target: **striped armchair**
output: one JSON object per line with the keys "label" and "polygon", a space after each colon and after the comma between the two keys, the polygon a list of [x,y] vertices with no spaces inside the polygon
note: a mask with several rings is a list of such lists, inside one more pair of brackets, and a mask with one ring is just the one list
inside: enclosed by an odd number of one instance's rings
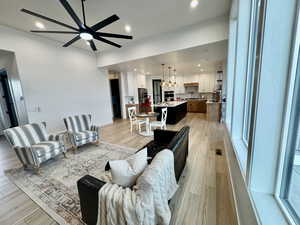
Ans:
{"label": "striped armchair", "polygon": [[17,155],[17,156],[25,168],[29,168],[34,169],[38,172],[40,167],[40,164],[62,153],[63,153],[66,158],[65,152],[66,152],[64,144],[62,135],[48,135],[45,123],[33,123],[22,126],[6,129],[4,133],[9,143],[11,144]]}
{"label": "striped armchair", "polygon": [[99,144],[100,128],[99,126],[91,125],[91,115],[89,114],[83,114],[85,115],[74,116],[65,118],[64,121],[67,130],[69,135],[72,146],[74,151],[80,146],[84,145],[88,143],[92,143]]}

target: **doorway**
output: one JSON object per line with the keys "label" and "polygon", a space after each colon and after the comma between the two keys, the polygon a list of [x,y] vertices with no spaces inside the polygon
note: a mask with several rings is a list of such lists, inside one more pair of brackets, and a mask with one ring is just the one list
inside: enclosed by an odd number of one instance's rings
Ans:
{"label": "doorway", "polygon": [[153,103],[156,104],[161,103],[162,101],[162,95],[161,80],[159,79],[154,79],[153,81],[152,79],[153,91]]}
{"label": "doorway", "polygon": [[121,109],[120,92],[119,83],[119,79],[110,79],[110,83],[111,97],[112,107],[113,115],[113,119],[121,119],[122,117]]}
{"label": "doorway", "polygon": [[0,108],[1,106],[0,112],[0,116],[1,124],[4,130],[5,129],[12,127],[18,126],[18,121],[14,103],[13,96],[11,92],[7,71],[5,70],[0,70]]}

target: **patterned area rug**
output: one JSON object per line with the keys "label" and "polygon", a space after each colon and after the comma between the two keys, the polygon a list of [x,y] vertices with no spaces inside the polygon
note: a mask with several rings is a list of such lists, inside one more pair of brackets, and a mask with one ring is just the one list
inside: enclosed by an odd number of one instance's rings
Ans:
{"label": "patterned area rug", "polygon": [[76,225],[83,224],[80,219],[81,215],[79,199],[76,182],[83,176],[88,174],[103,180],[107,176],[104,169],[108,160],[119,159],[123,159],[133,154],[136,150],[102,142],[99,146],[89,145],[79,148],[76,154],[68,151],[67,158],[60,156],[55,159],[50,160],[42,165],[40,175],[36,175],[29,171],[26,171],[22,168],[16,168],[5,171],[5,173],[13,183],[14,183],[34,201],[47,213],[56,221],[60,224]]}

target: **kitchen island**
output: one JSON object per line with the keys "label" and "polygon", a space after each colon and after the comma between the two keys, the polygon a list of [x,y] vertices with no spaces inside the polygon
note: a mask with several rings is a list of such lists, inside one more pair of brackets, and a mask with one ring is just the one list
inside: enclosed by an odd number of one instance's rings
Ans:
{"label": "kitchen island", "polygon": [[167,124],[175,124],[177,123],[186,116],[187,110],[187,102],[185,101],[172,101],[167,103],[155,104],[153,105],[154,111],[160,114],[157,116],[157,120],[161,120],[161,109],[166,107],[168,108],[167,115]]}

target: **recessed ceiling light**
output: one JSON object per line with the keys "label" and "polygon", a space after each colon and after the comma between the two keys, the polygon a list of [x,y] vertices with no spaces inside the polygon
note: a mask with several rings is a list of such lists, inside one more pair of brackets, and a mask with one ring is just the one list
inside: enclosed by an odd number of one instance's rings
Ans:
{"label": "recessed ceiling light", "polygon": [[45,29],[45,27],[43,23],[37,21],[35,24],[36,27],[40,29]]}
{"label": "recessed ceiling light", "polygon": [[129,25],[125,25],[125,31],[128,33],[132,32],[131,31],[131,26]]}
{"label": "recessed ceiling light", "polygon": [[134,67],[134,71],[137,71],[136,67],[135,69]]}
{"label": "recessed ceiling light", "polygon": [[148,75],[151,73],[149,72],[145,73]]}
{"label": "recessed ceiling light", "polygon": [[88,41],[93,39],[93,36],[90,34],[86,32],[83,32],[79,34],[81,38]]}
{"label": "recessed ceiling light", "polygon": [[201,64],[198,64],[197,67],[201,67]]}
{"label": "recessed ceiling light", "polygon": [[196,8],[197,7],[199,3],[198,0],[192,0],[190,3],[190,7],[192,8]]}

